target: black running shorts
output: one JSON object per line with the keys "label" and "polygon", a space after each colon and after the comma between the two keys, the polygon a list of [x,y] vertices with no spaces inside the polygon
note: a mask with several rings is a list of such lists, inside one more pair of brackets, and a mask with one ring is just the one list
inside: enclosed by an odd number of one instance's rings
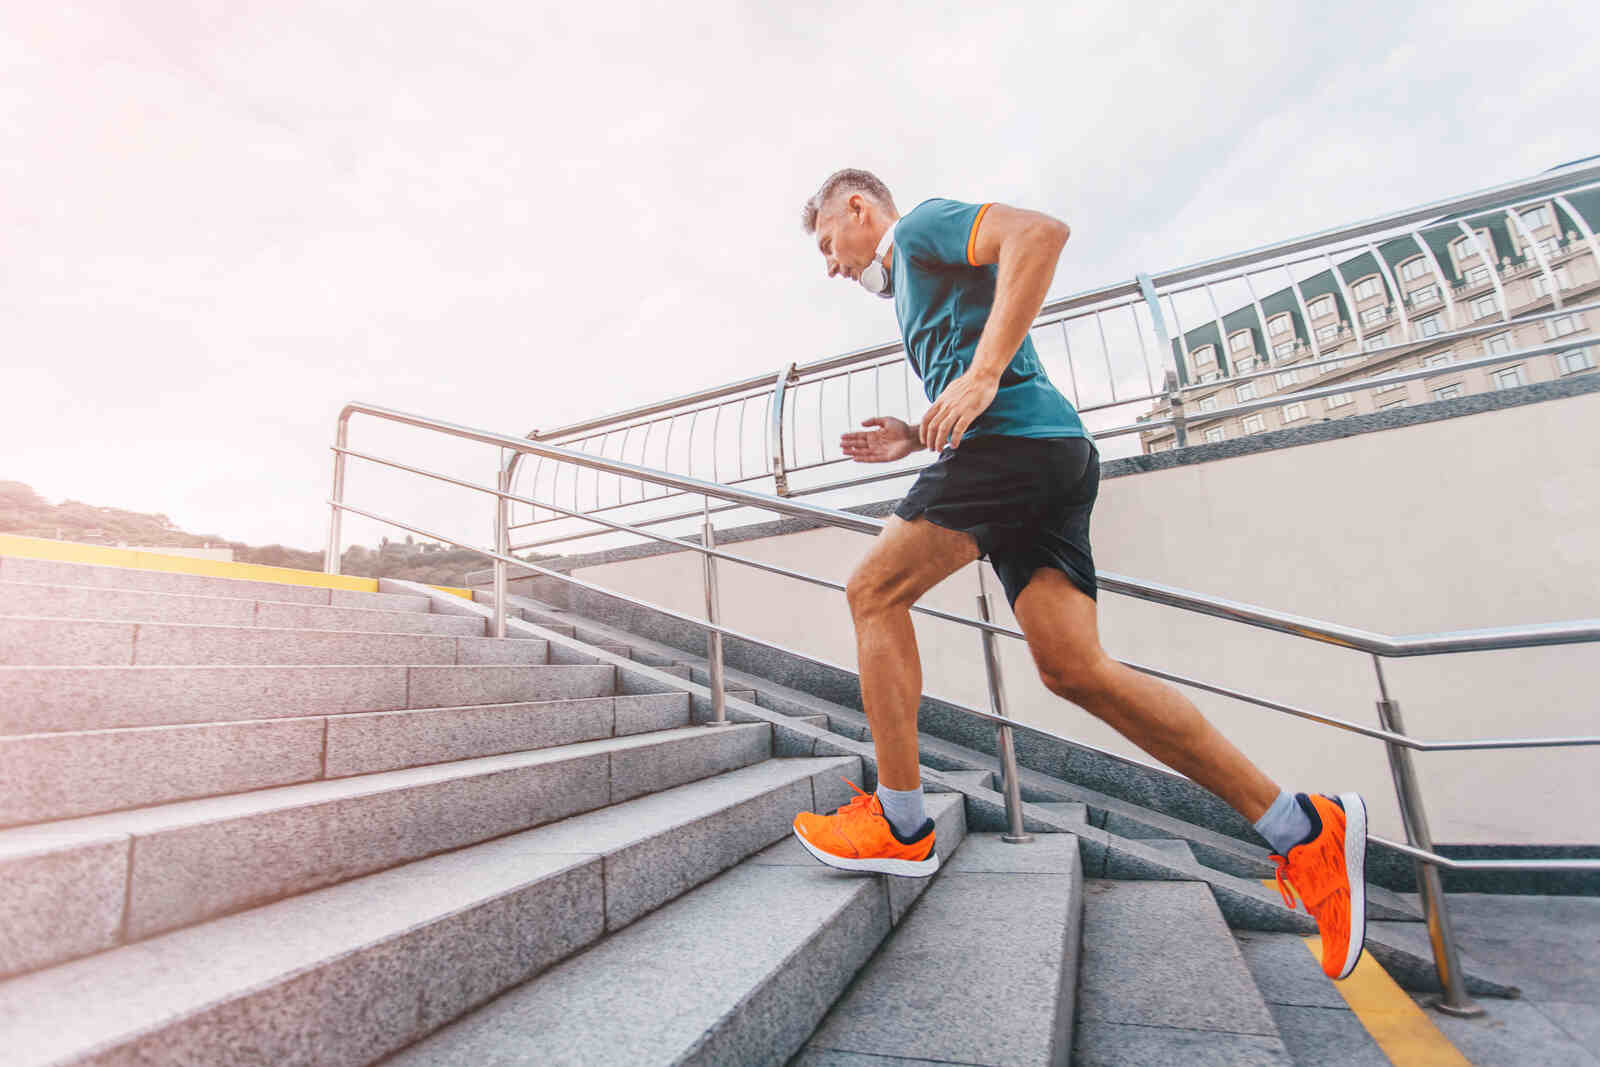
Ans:
{"label": "black running shorts", "polygon": [[1098,492],[1099,456],[1093,442],[1081,437],[1045,438],[986,435],[963,440],[958,449],[947,448],[920,475],[896,508],[895,514],[908,522],[923,514],[936,525],[969,533],[992,563],[1012,607],[1037,569],[1049,567],[1063,571],[1076,587],[1092,598],[1097,598],[1097,585],[1089,540],[1090,515]]}

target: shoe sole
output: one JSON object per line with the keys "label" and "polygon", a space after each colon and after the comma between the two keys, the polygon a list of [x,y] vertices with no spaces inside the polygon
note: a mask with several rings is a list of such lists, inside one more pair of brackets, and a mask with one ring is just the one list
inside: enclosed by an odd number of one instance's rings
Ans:
{"label": "shoe sole", "polygon": [[1364,802],[1359,794],[1347,793],[1338,796],[1345,809],[1345,865],[1350,894],[1351,934],[1344,963],[1336,978],[1343,979],[1353,971],[1363,951],[1366,934],[1365,883],[1364,869],[1367,843],[1367,813]]}
{"label": "shoe sole", "polygon": [[940,861],[936,850],[930,850],[928,857],[920,861],[886,858],[853,859],[835,856],[819,849],[810,843],[798,830],[794,829],[794,836],[809,853],[824,864],[841,870],[888,874],[912,877],[927,877],[936,873],[940,866]]}

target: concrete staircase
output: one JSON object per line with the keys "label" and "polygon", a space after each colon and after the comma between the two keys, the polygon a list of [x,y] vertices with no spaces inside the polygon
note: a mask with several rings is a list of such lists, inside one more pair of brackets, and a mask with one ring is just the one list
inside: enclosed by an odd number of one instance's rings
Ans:
{"label": "concrete staircase", "polygon": [[[1244,841],[1042,775],[1025,783],[1033,845],[1003,844],[998,783],[982,752],[927,737],[924,773],[944,867],[932,880],[850,875],[817,865],[788,832],[796,811],[833,809],[877,779],[860,713],[756,675],[730,676],[728,726],[710,728],[703,661],[678,649],[545,604],[518,599],[506,639],[489,638],[487,606],[426,587],[386,581],[373,593],[0,557],[0,1045],[9,1064],[190,1063],[202,1064],[1007,1063],[1326,1062],[1330,1004],[1308,1032],[1271,992],[1283,985],[1332,993],[1298,936],[1307,927],[1256,882],[1259,858]],[[1358,1063],[1371,1040],[1348,1018],[1340,1045]],[[1427,970],[1416,951],[1388,945],[1398,975]],[[1391,893],[1386,918],[1415,918],[1407,901]]]}

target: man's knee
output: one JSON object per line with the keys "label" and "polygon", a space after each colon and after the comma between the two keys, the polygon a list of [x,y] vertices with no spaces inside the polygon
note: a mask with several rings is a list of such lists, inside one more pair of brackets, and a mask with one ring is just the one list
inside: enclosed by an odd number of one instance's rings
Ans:
{"label": "man's knee", "polygon": [[846,596],[852,615],[857,618],[895,608],[897,600],[894,591],[894,583],[886,579],[882,571],[878,568],[862,565],[852,573],[846,584]]}
{"label": "man's knee", "polygon": [[1082,706],[1090,704],[1105,691],[1106,683],[1104,656],[1081,653],[1059,653],[1044,657],[1036,657],[1036,664],[1041,682],[1054,694]]}

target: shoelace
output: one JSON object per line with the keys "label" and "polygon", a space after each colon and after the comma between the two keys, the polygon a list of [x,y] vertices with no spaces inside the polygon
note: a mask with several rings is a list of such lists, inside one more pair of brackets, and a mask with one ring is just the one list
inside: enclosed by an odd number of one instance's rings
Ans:
{"label": "shoelace", "polygon": [[853,782],[841,775],[841,780],[850,786],[858,794],[844,805],[835,810],[835,814],[844,814],[856,809],[866,809],[873,799],[873,795],[863,790]]}
{"label": "shoelace", "polygon": [[1276,864],[1276,884],[1285,906],[1292,910],[1296,909],[1296,902],[1294,893],[1291,888],[1292,884],[1285,878],[1288,862],[1285,857],[1274,854],[1269,857]]}

